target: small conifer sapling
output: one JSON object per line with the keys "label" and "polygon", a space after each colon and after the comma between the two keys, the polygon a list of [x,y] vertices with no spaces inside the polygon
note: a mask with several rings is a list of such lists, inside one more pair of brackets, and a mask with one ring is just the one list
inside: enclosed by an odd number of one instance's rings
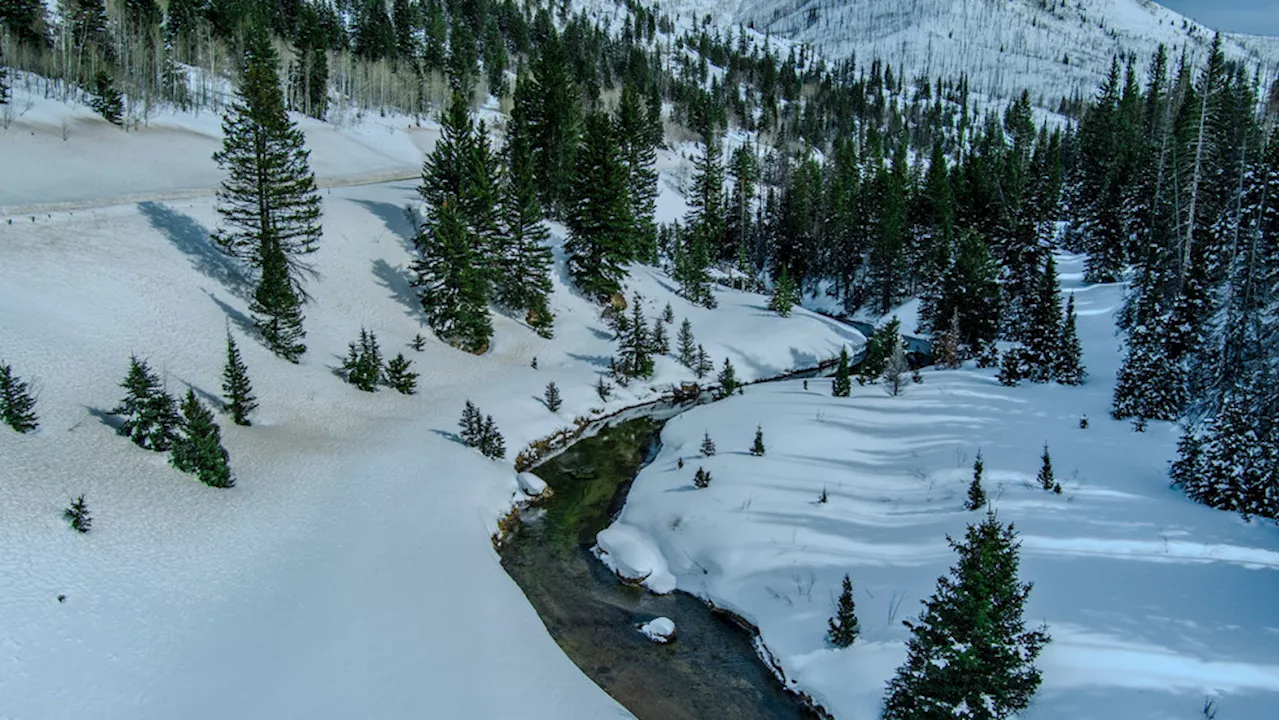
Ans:
{"label": "small conifer sapling", "polygon": [[224,367],[222,388],[227,401],[227,410],[231,413],[234,424],[244,426],[251,426],[249,415],[258,405],[248,376],[247,370],[231,332],[227,329],[227,359]]}
{"label": "small conifer sapling", "polygon": [[693,483],[697,489],[704,489],[709,486],[711,479],[711,473],[700,466],[695,473]]}
{"label": "small conifer sapling", "polygon": [[385,368],[385,377],[388,385],[402,394],[411,395],[416,394],[416,384],[419,374],[411,370],[412,361],[408,359],[400,352],[395,357],[388,361]]}
{"label": "small conifer sapling", "polygon": [[1043,447],[1042,458],[1042,466],[1037,476],[1037,480],[1044,490],[1052,490],[1055,485],[1054,473],[1052,468],[1051,459],[1047,443]]}
{"label": "small conifer sapling", "polygon": [[850,357],[848,351],[847,346],[842,346],[837,366],[832,384],[832,394],[836,397],[849,397],[851,392],[850,369]]}
{"label": "small conifer sapling", "polygon": [[31,432],[38,427],[38,420],[34,410],[35,400],[30,394],[28,384],[13,374],[11,365],[0,363],[0,420],[19,433]]}
{"label": "small conifer sapling", "polygon": [[64,510],[63,516],[70,524],[71,528],[81,533],[87,533],[91,528],[92,520],[83,493],[79,497],[72,501],[71,505]]}
{"label": "small conifer sapling", "polygon": [[762,427],[758,425],[757,428],[754,439],[749,451],[752,456],[760,457],[765,455],[766,451],[763,439]]}
{"label": "small conifer sapling", "polygon": [[547,384],[544,391],[544,401],[547,408],[553,412],[557,412],[562,405],[562,400],[560,392],[555,382],[553,381]]}
{"label": "small conifer sapling", "polygon": [[967,499],[965,505],[966,510],[973,511],[981,509],[986,503],[986,497],[985,492],[982,486],[982,480],[984,468],[981,451],[979,449],[973,467],[974,472],[972,481],[969,486]]}
{"label": "small conifer sapling", "polygon": [[700,447],[700,450],[704,457],[709,457],[714,456],[716,452],[716,445],[709,435],[709,431],[704,431],[704,438]]}
{"label": "small conifer sapling", "polygon": [[228,453],[221,444],[220,429],[214,420],[213,413],[200,402],[193,389],[189,389],[180,406],[181,422],[171,450],[171,464],[180,471],[196,474],[200,481],[212,487],[229,488],[235,486],[230,474]]}
{"label": "small conifer sapling", "polygon": [[720,389],[719,394],[721,398],[726,398],[733,394],[739,387],[739,383],[736,377],[735,370],[729,358],[726,357],[723,367],[716,379]]}
{"label": "small conifer sapling", "polygon": [[828,628],[827,639],[834,646],[838,648],[846,648],[852,645],[856,639],[860,629],[857,621],[850,577],[845,573],[842,583],[841,593],[836,603],[835,614],[828,621]]}

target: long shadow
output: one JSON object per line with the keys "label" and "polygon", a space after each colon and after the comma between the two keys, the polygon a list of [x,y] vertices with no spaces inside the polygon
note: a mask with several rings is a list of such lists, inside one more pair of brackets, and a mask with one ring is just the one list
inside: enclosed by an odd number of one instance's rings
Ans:
{"label": "long shadow", "polygon": [[416,228],[414,222],[410,218],[408,209],[391,203],[352,198],[351,202],[362,206],[381,220],[386,228],[400,239],[405,249],[413,254],[417,252],[413,239],[416,233]]}
{"label": "long shadow", "polygon": [[187,256],[193,268],[202,274],[217,281],[233,294],[242,298],[247,297],[249,285],[248,279],[241,267],[212,244],[210,231],[191,217],[163,204],[152,201],[145,201],[137,203],[137,208],[153,228],[163,233],[176,248]]}
{"label": "long shadow", "polygon": [[124,422],[121,417],[113,414],[109,411],[101,408],[86,405],[85,408],[89,414],[114,431],[118,433]]}
{"label": "long shadow", "polygon": [[206,403],[219,410],[225,411],[227,406],[222,397],[207,391],[201,387],[181,377],[177,377],[178,381],[195,392],[194,393]]}
{"label": "long shadow", "polygon": [[466,444],[458,433],[439,429],[433,429],[430,431],[450,441],[464,445]]}
{"label": "long shadow", "polygon": [[414,290],[404,270],[392,266],[384,260],[376,258],[373,262],[373,273],[379,284],[391,293],[391,297],[405,307],[406,315],[419,319],[422,307],[417,294]]}
{"label": "long shadow", "polygon": [[609,358],[601,355],[588,355],[573,353],[567,353],[571,358],[582,361],[594,366],[605,368],[609,367]]}
{"label": "long shadow", "polygon": [[250,337],[259,338],[258,332],[251,318],[250,318],[240,311],[224,302],[208,290],[203,290],[206,294],[227,316],[241,331]]}

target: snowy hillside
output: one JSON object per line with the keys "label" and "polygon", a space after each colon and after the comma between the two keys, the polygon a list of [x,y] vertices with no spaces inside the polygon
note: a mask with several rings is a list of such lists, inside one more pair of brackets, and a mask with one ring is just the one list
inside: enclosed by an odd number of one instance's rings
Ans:
{"label": "snowy hillside", "polygon": [[[0,718],[451,717],[605,718],[627,715],[567,660],[498,561],[489,536],[519,491],[511,460],[524,444],[571,424],[574,417],[638,402],[692,375],[670,358],[660,359],[653,382],[633,384],[602,404],[593,387],[615,346],[595,307],[565,287],[562,258],[555,276],[556,339],[545,341],[516,319],[497,315],[491,351],[477,358],[430,338],[420,354],[404,347],[425,326],[405,269],[412,256],[403,206],[416,200],[415,180],[324,190],[324,233],[306,317],[308,351],[298,366],[277,359],[247,334],[247,286],[243,271],[208,243],[216,221],[212,198],[201,192],[219,180],[208,159],[217,128],[172,116],[126,136],[80,110],[33,101],[29,114],[0,135],[0,166],[24,168],[0,182],[0,208],[63,202],[76,209],[0,210],[0,357],[37,390],[40,430],[25,436],[0,427]],[[190,388],[217,406],[226,327],[237,336],[261,405],[250,428],[218,415],[237,484],[233,490],[213,490],[116,434],[111,416],[131,353],[148,360],[174,394]],[[648,318],[669,302],[717,363],[729,356],[743,377],[759,378],[825,359],[862,336],[827,319],[799,310],[786,320],[764,311],[764,296],[720,290],[715,314],[678,298],[665,274],[637,266],[627,286],[645,297]],[[421,152],[403,132],[361,146],[360,136],[307,127],[322,180],[417,169]],[[422,375],[417,396],[360,392],[334,375],[343,355],[362,327],[373,329],[389,354],[404,350]],[[456,441],[457,419],[467,398],[494,417],[507,442],[507,460],[491,462]],[[93,515],[93,532],[82,536],[68,529],[61,510],[82,492]],[[554,379],[565,405],[554,414],[542,404],[542,389]],[[665,190],[659,218],[677,217],[685,208]],[[64,116],[72,130],[65,143],[56,134]]]}
{"label": "snowy hillside", "polygon": [[[1199,717],[1206,697],[1214,702],[1219,720],[1272,718],[1280,685],[1277,649],[1277,529],[1271,521],[1252,522],[1195,504],[1169,487],[1163,466],[1173,456],[1178,430],[1171,423],[1152,423],[1142,435],[1107,416],[1119,356],[1113,331],[1121,286],[1080,284],[1080,257],[1061,258],[1063,286],[1075,295],[1089,379],[1082,388],[1047,385],[1000,386],[990,369],[928,370],[899,397],[890,397],[882,385],[854,386],[852,398],[833,398],[828,380],[793,381],[749,389],[745,395],[688,412],[664,427],[662,452],[637,478],[619,520],[599,536],[608,560],[661,591],[674,586],[735,610],[754,622],[789,680],[844,719],[877,718],[886,682],[904,658],[905,620],[914,619],[955,557],[944,537],[963,538],[965,525],[981,517],[962,508],[978,449],[985,458],[985,489],[1001,521],[1014,522],[1022,537],[1020,578],[1034,583],[1026,613],[1029,626],[1046,622],[1053,639],[1039,660],[1044,685],[1023,717],[1027,720],[1147,720]],[[843,574],[851,576],[861,634],[849,649],[831,649],[824,637]],[[1062,495],[1045,492],[1036,482],[1042,447],[1047,442]],[[747,453],[757,426],[762,426],[766,455],[754,458]],[[696,490],[691,480],[699,466],[712,473],[710,487]],[[698,451],[706,432],[719,451],[707,459]]]}
{"label": "snowy hillside", "polygon": [[[700,17],[709,14],[715,27],[742,25],[818,48],[829,60],[853,56],[864,65],[877,58],[913,78],[920,74],[953,78],[967,72],[972,91],[1003,97],[1027,87],[1038,102],[1056,103],[1057,98],[1078,92],[1088,97],[1105,75],[1113,55],[1135,53],[1143,63],[1161,42],[1178,52],[1184,47],[1193,58],[1204,54],[1214,31],[1148,0],[791,0],[675,0],[661,4],[667,11]],[[1228,56],[1244,58],[1250,66],[1261,64],[1263,77],[1275,77],[1278,49],[1275,37],[1226,35],[1224,44]]]}

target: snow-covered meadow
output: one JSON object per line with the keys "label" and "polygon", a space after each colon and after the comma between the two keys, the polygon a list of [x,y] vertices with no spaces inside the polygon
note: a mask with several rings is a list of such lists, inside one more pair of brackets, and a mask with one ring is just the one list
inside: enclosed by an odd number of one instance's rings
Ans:
{"label": "snow-covered meadow", "polygon": [[[206,189],[216,184],[214,126],[187,133],[178,117],[126,135],[76,109],[35,100],[30,114],[0,135],[0,165],[24,169],[0,178],[0,209],[43,204],[0,214],[0,357],[36,389],[41,428],[30,436],[0,431],[0,718],[465,717],[600,718],[627,714],[565,658],[498,561],[489,536],[520,491],[511,460],[521,447],[586,415],[642,401],[693,375],[670,358],[660,359],[652,382],[633,384],[603,404],[593,388],[615,345],[593,306],[566,288],[561,257],[555,276],[556,339],[543,340],[517,319],[497,315],[490,352],[475,358],[430,338],[407,275],[412,252],[403,206],[416,201],[415,180],[324,189],[324,234],[305,312],[308,351],[298,366],[276,359],[248,335],[247,278],[208,242],[217,218]],[[219,416],[237,484],[231,491],[208,488],[116,434],[106,413],[118,403],[130,353],[146,359],[176,394],[191,386],[208,402],[218,404],[226,328],[237,336],[261,405],[248,429]],[[627,289],[643,294],[650,319],[669,301],[718,365],[729,356],[743,378],[761,378],[824,360],[862,336],[828,319],[799,310],[786,320],[768,313],[764,296],[718,290],[719,310],[695,308],[675,295],[672,280],[649,268],[634,268]],[[416,396],[358,392],[333,372],[362,326],[376,332],[386,355],[404,351],[422,375]],[[415,172],[423,157],[413,142],[395,135],[376,153],[333,148],[309,128],[322,181],[376,171]],[[456,421],[467,398],[494,417],[508,447],[506,461],[490,461],[455,441]],[[81,537],[60,517],[64,506],[83,492],[93,517],[93,531]],[[543,387],[554,379],[565,401],[555,414],[542,404]],[[665,221],[684,212],[678,198],[664,193],[660,211]],[[429,338],[421,354],[405,345],[419,331]],[[74,128],[65,144],[55,136],[64,115]]]}
{"label": "snow-covered meadow", "polygon": [[[1026,612],[1029,625],[1047,622],[1053,640],[1039,659],[1044,685],[1024,718],[1047,720],[1200,718],[1206,697],[1214,701],[1219,720],[1274,717],[1277,699],[1277,528],[1272,521],[1252,521],[1192,503],[1168,484],[1165,472],[1179,433],[1170,423],[1153,423],[1141,434],[1107,413],[1120,355],[1112,317],[1123,296],[1120,285],[1081,286],[1080,257],[1060,257],[1064,290],[1074,293],[1089,380],[1081,387],[1024,384],[1010,389],[996,382],[994,369],[927,370],[901,397],[890,397],[882,385],[854,386],[852,398],[832,398],[829,380],[789,381],[748,388],[744,395],[692,410],[666,424],[661,454],[639,474],[617,523],[600,534],[605,559],[662,592],[674,586],[734,610],[758,625],[764,642],[793,685],[813,695],[839,718],[876,718],[885,683],[905,656],[906,619],[913,619],[955,558],[944,537],[962,537],[965,526],[980,516],[962,509],[976,451],[983,451],[986,492],[1001,520],[1014,522],[1022,537],[1021,578],[1035,583]],[[852,579],[862,633],[852,648],[833,650],[824,638],[843,574]],[[1042,448],[1047,442],[1062,495],[1045,492],[1036,482]],[[748,454],[757,424],[764,429],[765,457]],[[714,477],[707,489],[695,489],[691,479],[700,466]],[[718,447],[712,458],[699,453],[706,432]]]}

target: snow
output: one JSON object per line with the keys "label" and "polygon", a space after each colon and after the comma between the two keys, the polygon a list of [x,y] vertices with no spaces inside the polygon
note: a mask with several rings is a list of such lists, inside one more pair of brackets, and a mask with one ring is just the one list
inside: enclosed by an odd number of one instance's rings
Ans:
{"label": "snow", "polygon": [[[584,416],[648,400],[693,375],[670,359],[660,359],[654,379],[618,390],[610,403],[600,403],[593,386],[615,347],[596,309],[566,287],[562,262],[555,276],[556,339],[543,340],[518,320],[495,313],[492,348],[480,358],[446,347],[426,330],[406,273],[412,254],[403,206],[416,200],[416,179],[323,190],[324,231],[305,313],[308,351],[298,366],[277,360],[247,334],[247,285],[241,268],[222,257],[207,240],[218,219],[208,190],[220,180],[209,158],[217,140],[211,116],[154,118],[151,127],[127,134],[75,108],[37,99],[0,137],[0,166],[24,169],[0,178],[0,356],[37,391],[41,430],[22,436],[0,427],[0,717],[456,717],[603,718],[627,714],[566,658],[499,561],[489,539],[502,515],[527,494],[510,462],[520,448]],[[238,486],[214,490],[116,435],[106,411],[116,404],[131,352],[146,359],[175,395],[189,386],[217,405],[227,325],[237,338],[261,405],[249,429],[218,415]],[[767,312],[765,296],[718,290],[719,311],[692,306],[673,294],[674,282],[652,268],[634,268],[627,287],[644,295],[649,318],[669,301],[718,364],[729,356],[744,379],[767,377],[826,359],[862,336],[831,320],[798,310],[787,320]],[[417,171],[421,142],[437,129],[370,135],[305,125],[321,177],[356,183],[363,172]],[[403,350],[421,374],[417,396],[359,392],[333,373],[361,326],[376,332],[385,354]],[[457,419],[467,398],[494,417],[509,447],[506,461],[489,461],[454,440]],[[82,492],[93,516],[93,530],[83,537],[67,528],[61,509]],[[565,407],[551,414],[541,402],[542,388],[552,379],[561,389]],[[661,213],[679,217],[684,207],[664,194]],[[429,338],[421,354],[404,346],[419,331]],[[64,115],[73,129],[67,143],[55,135]]]}
{"label": "snow", "polygon": [[646,623],[639,628],[640,632],[654,642],[663,644],[671,642],[674,638],[675,634],[675,623],[670,619],[666,617],[659,617]]}
{"label": "snow", "polygon": [[518,473],[517,478],[521,491],[530,497],[539,497],[547,490],[547,483],[533,473]]}
{"label": "snow", "polygon": [[[852,398],[832,398],[828,380],[788,381],[750,388],[746,394],[686,412],[664,426],[661,453],[638,475],[619,518],[601,537],[627,538],[627,548],[660,549],[664,559],[643,557],[644,567],[665,568],[680,589],[732,609],[759,627],[763,642],[795,687],[812,695],[839,718],[876,717],[886,681],[905,657],[905,619],[912,619],[955,559],[944,536],[960,537],[977,515],[962,510],[975,452],[984,453],[986,491],[1001,520],[1014,522],[1021,536],[1021,579],[1035,583],[1025,613],[1030,626],[1046,621],[1053,639],[1038,661],[1044,684],[1024,718],[1055,720],[1186,717],[1198,713],[1206,696],[1214,697],[1222,719],[1271,717],[1280,690],[1276,616],[1279,542],[1275,522],[1252,522],[1193,503],[1167,485],[1166,463],[1174,457],[1178,427],[1154,421],[1140,434],[1107,414],[1120,353],[1113,323],[1123,295],[1120,285],[1081,285],[1081,257],[1059,256],[1064,291],[1074,293],[1089,379],[1082,388],[1027,384],[1009,389],[994,381],[994,369],[924,370],[922,384],[909,384],[903,397],[890,397],[881,385],[854,386]],[[862,633],[848,650],[831,649],[823,637],[845,572],[851,575]],[[1063,495],[1044,492],[1034,481],[1047,441]],[[757,424],[763,427],[766,456],[753,458],[747,451]],[[713,471],[714,483],[695,491],[690,481],[698,465]],[[714,458],[697,454],[705,430],[719,445]]]}

